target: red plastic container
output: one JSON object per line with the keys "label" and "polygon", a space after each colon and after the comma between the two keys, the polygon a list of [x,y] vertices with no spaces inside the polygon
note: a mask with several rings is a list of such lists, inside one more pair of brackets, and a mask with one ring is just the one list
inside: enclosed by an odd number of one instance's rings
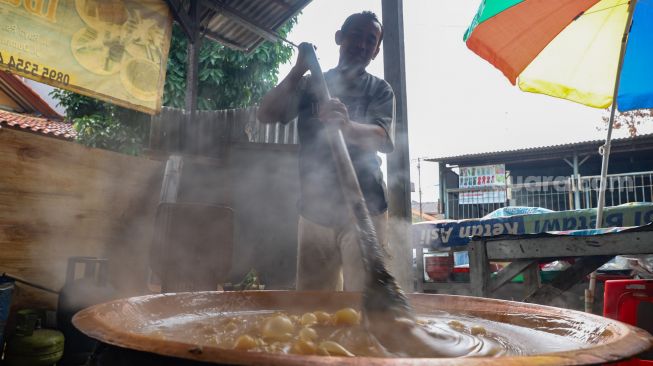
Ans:
{"label": "red plastic container", "polygon": [[425,265],[425,270],[431,280],[436,281],[447,281],[453,269],[454,263],[453,254],[446,252],[440,253],[430,253],[424,257]]}
{"label": "red plastic container", "polygon": [[[604,316],[637,326],[653,334],[653,280],[631,280],[609,280],[605,282],[604,293]],[[614,364],[616,366],[653,366],[653,351],[650,351],[641,356],[647,359],[632,359],[627,361]]]}

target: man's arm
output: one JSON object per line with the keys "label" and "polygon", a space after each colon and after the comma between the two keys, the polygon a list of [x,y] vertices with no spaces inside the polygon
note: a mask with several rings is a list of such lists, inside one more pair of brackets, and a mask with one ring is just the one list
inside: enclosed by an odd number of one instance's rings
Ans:
{"label": "man's arm", "polygon": [[381,94],[378,98],[370,107],[372,123],[367,123],[350,120],[346,106],[337,99],[330,100],[325,106],[321,108],[320,119],[326,123],[336,123],[340,127],[347,142],[362,149],[370,151],[378,151],[386,153],[391,152],[394,147],[394,117],[395,112],[394,101],[394,96],[391,89]]}
{"label": "man's arm", "polygon": [[357,146],[362,149],[372,151],[381,151],[389,137],[385,129],[378,125],[362,123],[350,120],[342,129],[343,135],[348,143]]}
{"label": "man's arm", "polygon": [[269,91],[263,98],[259,107],[257,115],[260,122],[265,123],[287,122],[296,115],[299,101],[296,97],[298,87],[303,76],[308,70],[308,66],[306,62],[304,53],[300,46],[297,60],[290,72],[282,81],[279,85]]}

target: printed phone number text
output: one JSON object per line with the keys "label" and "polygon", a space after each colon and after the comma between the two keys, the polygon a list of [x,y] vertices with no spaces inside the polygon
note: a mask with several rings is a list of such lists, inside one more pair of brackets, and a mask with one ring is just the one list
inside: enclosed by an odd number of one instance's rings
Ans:
{"label": "printed phone number text", "polygon": [[13,69],[24,74],[29,74],[36,77],[40,77],[48,79],[52,81],[60,83],[64,85],[68,85],[70,81],[70,76],[54,69],[47,67],[43,67],[39,64],[28,61],[21,58],[14,58],[13,56],[5,57],[0,51],[0,65],[5,65],[9,70]]}

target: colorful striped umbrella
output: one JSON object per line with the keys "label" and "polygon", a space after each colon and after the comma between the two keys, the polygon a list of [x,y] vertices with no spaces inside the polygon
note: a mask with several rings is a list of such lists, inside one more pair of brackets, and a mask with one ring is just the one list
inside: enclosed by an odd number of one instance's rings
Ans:
{"label": "colorful striped umbrella", "polygon": [[599,108],[612,107],[606,143],[602,148],[603,160],[597,212],[597,228],[602,225],[605,189],[612,128],[615,110],[626,111],[636,109],[653,108],[653,0],[483,0],[464,38],[468,47],[501,71],[513,85],[517,84],[524,91],[546,94]]}
{"label": "colorful striped umbrella", "polygon": [[619,65],[623,34],[629,19],[629,14],[633,16],[632,29],[629,36],[618,89],[617,106],[620,111],[653,107],[653,0],[639,0],[636,5],[632,2],[633,12],[629,13],[629,0],[484,0],[465,36],[466,44],[470,49],[502,71],[512,84],[516,84],[525,91],[545,94],[570,100],[597,108],[606,108],[612,104]]}
{"label": "colorful striped umbrella", "polygon": [[[625,111],[636,109],[653,108],[653,0],[483,0],[477,13],[464,38],[468,47],[503,72],[513,85],[518,84],[521,90],[554,96],[598,108],[612,106],[606,142],[600,151],[602,155],[601,182],[597,207],[597,229],[603,225],[603,214],[612,129],[616,110]],[[586,310],[590,311],[595,285],[594,273],[586,294]]]}

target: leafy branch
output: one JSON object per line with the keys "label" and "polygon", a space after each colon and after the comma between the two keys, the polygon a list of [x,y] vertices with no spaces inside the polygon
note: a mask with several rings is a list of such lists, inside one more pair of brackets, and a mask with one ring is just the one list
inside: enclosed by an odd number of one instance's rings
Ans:
{"label": "leafy branch", "polygon": [[[642,109],[625,112],[617,113],[612,127],[615,129],[627,128],[630,136],[632,137],[637,136],[639,127],[640,127],[645,123],[653,123],[653,109]],[[606,114],[601,118],[606,126],[609,122],[609,117],[610,111],[606,109]]]}

